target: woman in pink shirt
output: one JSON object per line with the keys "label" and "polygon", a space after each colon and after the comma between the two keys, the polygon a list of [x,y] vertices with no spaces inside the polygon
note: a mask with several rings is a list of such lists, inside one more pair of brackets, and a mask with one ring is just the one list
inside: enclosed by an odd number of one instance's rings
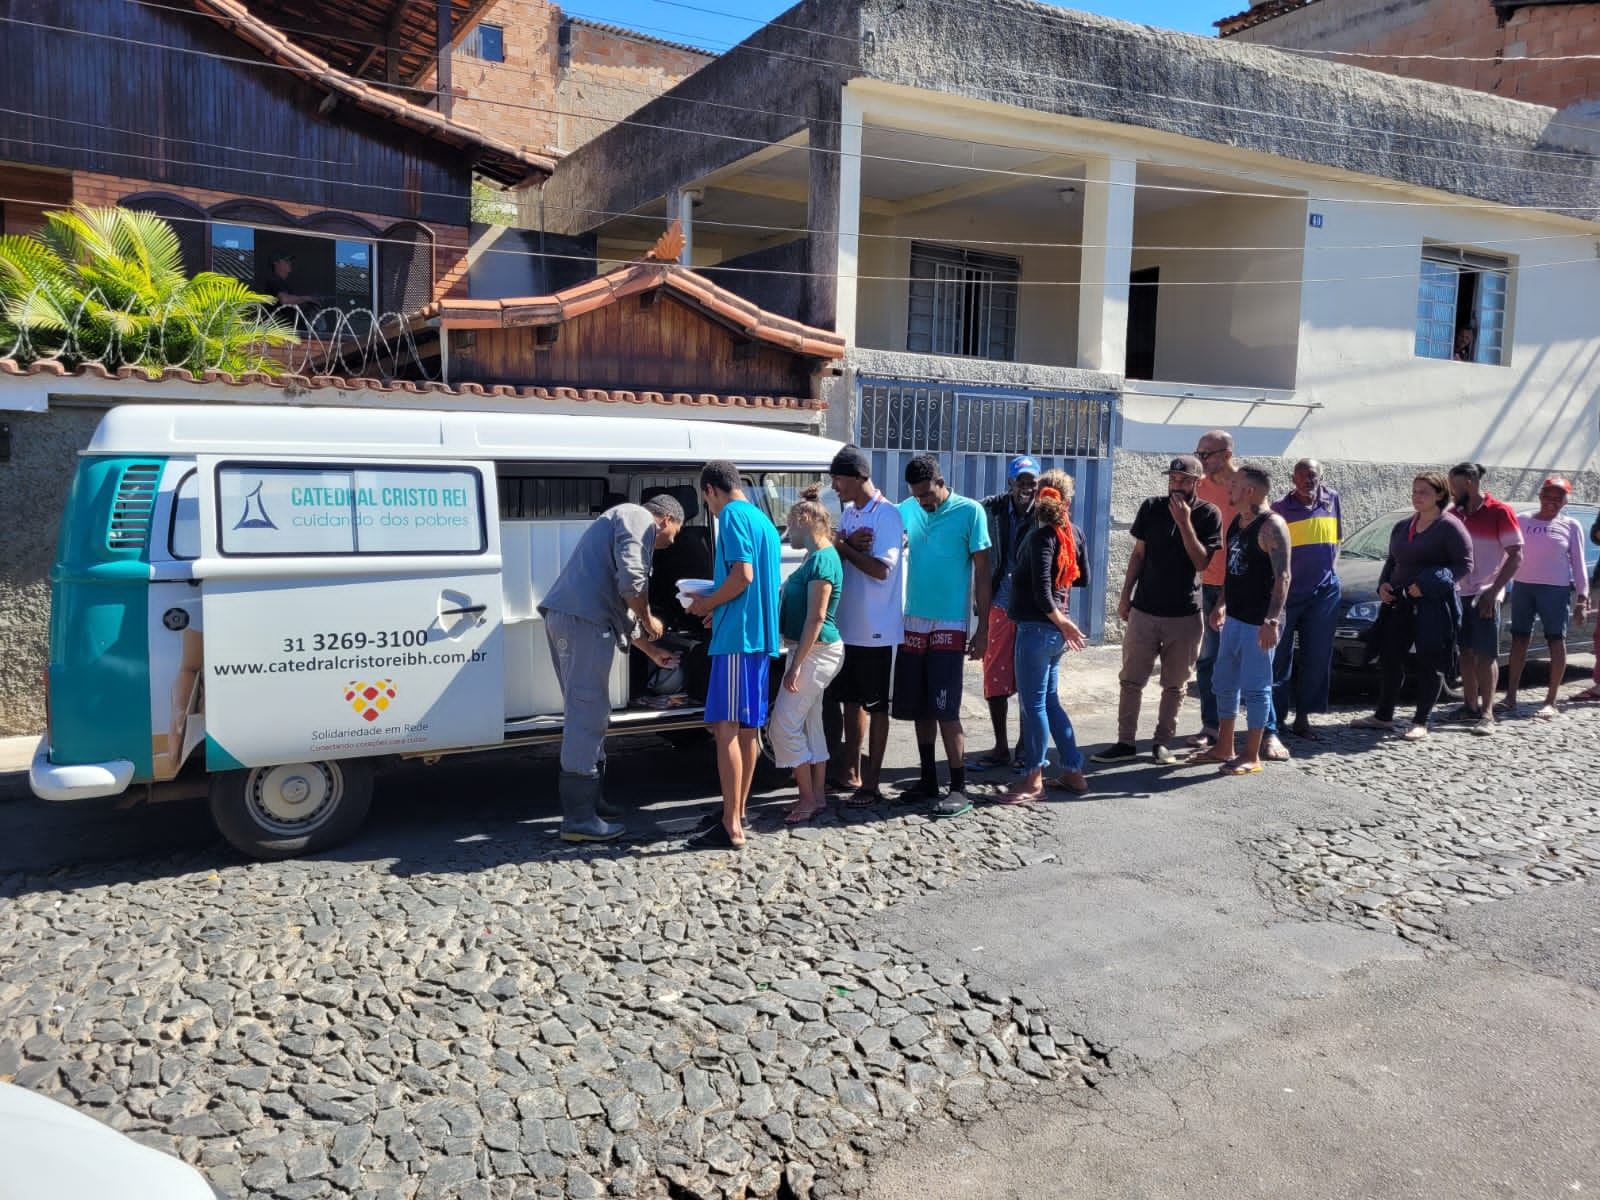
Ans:
{"label": "woman in pink shirt", "polygon": [[[1514,711],[1535,617],[1539,618],[1549,649],[1549,682],[1544,703],[1534,715],[1547,719],[1557,715],[1556,703],[1566,664],[1566,635],[1569,615],[1581,622],[1586,615],[1589,585],[1583,548],[1585,534],[1578,521],[1562,512],[1572,489],[1568,479],[1551,476],[1540,488],[1538,513],[1520,522],[1524,538],[1523,558],[1512,587],[1511,649],[1506,696],[1500,705],[1506,712]],[[1575,612],[1570,601],[1572,589],[1577,591]]]}

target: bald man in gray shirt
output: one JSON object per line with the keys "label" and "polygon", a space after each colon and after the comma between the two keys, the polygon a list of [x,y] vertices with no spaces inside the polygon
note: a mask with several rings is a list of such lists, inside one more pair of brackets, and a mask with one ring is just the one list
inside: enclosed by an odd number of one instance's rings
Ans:
{"label": "bald man in gray shirt", "polygon": [[559,785],[562,804],[562,839],[573,842],[610,840],[624,833],[624,826],[601,817],[603,743],[610,715],[609,679],[616,651],[634,644],[662,666],[671,663],[674,657],[654,644],[663,632],[662,622],[648,610],[648,585],[654,552],[672,545],[685,517],[675,498],[662,494],[641,505],[620,504],[599,515],[582,537],[540,606],[564,707]]}

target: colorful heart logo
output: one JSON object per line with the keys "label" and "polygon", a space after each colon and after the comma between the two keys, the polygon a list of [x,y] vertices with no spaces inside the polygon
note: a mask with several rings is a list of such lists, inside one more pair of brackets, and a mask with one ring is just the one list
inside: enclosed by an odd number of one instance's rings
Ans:
{"label": "colorful heart logo", "polygon": [[392,679],[381,679],[373,682],[351,681],[345,687],[344,698],[356,713],[369,722],[375,721],[388,707],[397,694],[397,690]]}

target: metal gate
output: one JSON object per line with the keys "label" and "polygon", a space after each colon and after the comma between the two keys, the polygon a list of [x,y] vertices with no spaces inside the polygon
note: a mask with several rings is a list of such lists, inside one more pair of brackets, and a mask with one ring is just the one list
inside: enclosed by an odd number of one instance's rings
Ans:
{"label": "metal gate", "polygon": [[897,502],[908,494],[903,483],[905,463],[920,453],[937,455],[947,482],[956,493],[979,499],[1006,490],[1005,469],[1012,457],[1027,452],[1039,461],[1042,469],[1061,468],[1075,479],[1073,518],[1087,537],[1093,586],[1073,595],[1073,619],[1092,637],[1098,638],[1103,630],[1111,493],[1111,450],[1114,398],[1111,394],[988,389],[863,378],[857,383],[857,443],[872,456],[874,481]]}

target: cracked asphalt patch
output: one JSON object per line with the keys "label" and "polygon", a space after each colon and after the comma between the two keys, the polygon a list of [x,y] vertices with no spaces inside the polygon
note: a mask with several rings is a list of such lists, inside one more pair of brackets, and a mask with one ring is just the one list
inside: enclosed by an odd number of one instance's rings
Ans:
{"label": "cracked asphalt patch", "polygon": [[1263,862],[1263,883],[1311,915],[1396,934],[1431,949],[1447,945],[1445,914],[1549,886],[1600,877],[1600,802],[1594,789],[1596,736],[1600,733],[1600,710],[1574,706],[1554,720],[1504,720],[1491,740],[1471,737],[1464,726],[1438,725],[1432,737],[1416,745],[1362,731],[1327,726],[1319,753],[1297,758],[1293,769],[1322,782],[1361,791],[1382,803],[1383,812],[1368,819],[1308,826],[1254,840],[1249,847]]}
{"label": "cracked asphalt patch", "polygon": [[[241,864],[213,846],[177,855],[0,875],[0,1076],[55,1097],[198,1166],[229,1196],[252,1199],[644,1196],[839,1196],[860,1189],[866,1156],[931,1117],[976,1118],[1021,1090],[1085,1088],[1106,1069],[1101,1053],[1045,1013],[1037,998],[870,932],[861,919],[875,909],[1024,866],[1047,814],[993,809],[942,824],[892,809],[819,828],[761,832],[743,854],[685,853],[668,841],[629,849],[568,849],[543,828],[503,819],[470,825],[434,813],[436,850],[394,859]],[[447,803],[443,776],[431,776],[424,804]]]}

